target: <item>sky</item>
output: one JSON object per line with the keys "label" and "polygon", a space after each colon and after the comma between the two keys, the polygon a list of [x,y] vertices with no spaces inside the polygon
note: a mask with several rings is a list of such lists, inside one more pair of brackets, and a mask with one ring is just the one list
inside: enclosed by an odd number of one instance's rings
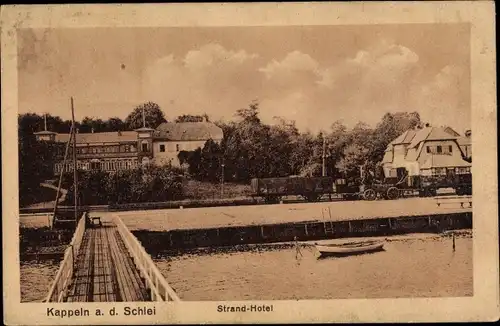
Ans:
{"label": "sky", "polygon": [[139,104],[148,101],[158,102],[168,120],[183,114],[208,114],[212,120],[235,118],[235,112],[255,101],[259,102],[262,121],[273,124],[277,117],[294,120],[299,129],[313,131],[326,130],[336,121],[340,120],[350,127],[361,121],[374,126],[386,112],[417,111],[423,120],[434,125],[450,125],[460,133],[470,127],[470,28],[468,24],[400,24],[395,25],[284,26],[268,27],[211,27],[22,29],[18,35],[18,75],[19,113],[33,112],[57,115],[64,119],[70,119],[70,96],[75,99],[75,117],[79,120],[86,116],[106,119],[116,116],[123,119]]}

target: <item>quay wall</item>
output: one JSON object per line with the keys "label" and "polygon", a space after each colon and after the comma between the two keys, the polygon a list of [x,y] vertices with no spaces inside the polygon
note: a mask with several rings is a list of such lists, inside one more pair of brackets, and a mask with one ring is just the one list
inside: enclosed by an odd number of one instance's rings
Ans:
{"label": "quay wall", "polygon": [[[335,221],[326,221],[283,222],[271,224],[265,224],[230,226],[220,226],[208,228],[197,228],[177,229],[166,231],[154,231],[145,229],[131,231],[153,257],[165,253],[170,255],[193,249],[210,247],[214,248],[240,245],[291,242],[296,236],[298,241],[318,240],[357,237],[384,236],[413,233],[438,233],[449,230],[472,229],[472,211],[453,212],[393,217],[372,217],[365,219],[354,219]],[[52,230],[48,228],[20,228],[19,240],[20,244],[21,261],[30,261],[57,260],[61,258],[64,252],[64,247],[71,239],[73,233],[69,230]]]}
{"label": "quay wall", "polygon": [[296,236],[298,241],[318,240],[355,237],[386,236],[413,233],[438,233],[451,230],[472,229],[472,212],[455,212],[427,215],[392,217],[385,217],[343,221],[321,222],[317,221],[273,224],[226,227],[219,227],[199,229],[190,229],[163,231],[136,230],[132,231],[150,254],[154,256],[168,252],[173,253],[191,249],[207,247],[222,247],[239,245],[284,242],[293,241]]}

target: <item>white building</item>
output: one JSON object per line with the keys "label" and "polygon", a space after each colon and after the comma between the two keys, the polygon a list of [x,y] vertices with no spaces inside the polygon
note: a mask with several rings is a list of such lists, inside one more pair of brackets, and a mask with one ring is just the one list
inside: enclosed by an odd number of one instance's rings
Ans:
{"label": "white building", "polygon": [[386,177],[398,177],[398,169],[403,169],[407,171],[409,176],[426,175],[445,175],[449,173],[461,174],[470,173],[471,164],[463,158],[470,158],[471,148],[471,142],[463,140],[461,136],[452,129],[448,127],[427,127],[422,129],[409,130],[404,133],[391,142],[386,149],[382,164],[384,171]]}
{"label": "white building", "polygon": [[175,166],[181,166],[177,155],[182,151],[193,151],[199,148],[203,148],[207,140],[212,139],[215,143],[220,143],[223,138],[223,132],[221,128],[210,122],[205,121],[203,122],[185,122],[177,123],[171,122],[163,123],[157,127],[153,135],[153,164],[162,165],[169,163]]}

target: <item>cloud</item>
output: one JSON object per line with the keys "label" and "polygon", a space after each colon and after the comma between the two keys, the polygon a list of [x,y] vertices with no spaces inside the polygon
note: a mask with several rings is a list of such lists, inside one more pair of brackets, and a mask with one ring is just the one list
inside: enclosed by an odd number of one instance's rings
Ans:
{"label": "cloud", "polygon": [[361,120],[373,125],[377,123],[385,112],[416,111],[432,120],[439,116],[425,113],[435,110],[444,112],[469,105],[459,99],[464,86],[457,87],[464,72],[451,65],[433,73],[424,70],[417,53],[408,47],[382,40],[373,46],[358,51],[332,65],[323,65],[310,55],[300,51],[291,51],[280,59],[263,60],[259,55],[240,49],[227,49],[218,44],[207,44],[178,58],[168,55],[154,63],[145,73],[144,82],[144,99],[157,101],[170,118],[186,113],[199,114],[206,112],[214,118],[232,119],[236,110],[246,106],[256,98],[260,103],[262,121],[269,123],[275,122],[275,115],[296,121],[299,128],[315,131],[328,128],[332,122],[341,119],[351,127]]}
{"label": "cloud", "polygon": [[185,67],[193,70],[225,65],[227,68],[227,65],[237,66],[249,61],[257,58],[258,54],[250,54],[243,50],[235,51],[227,50],[220,45],[211,43],[203,46],[198,50],[193,50],[188,52],[183,60]]}
{"label": "cloud", "polygon": [[469,90],[470,88],[470,80],[463,68],[451,64],[444,67],[427,83],[423,85],[418,89],[413,89],[414,102],[421,108],[426,108],[421,117],[436,125],[441,125],[448,124],[462,131],[470,127],[471,121]]}
{"label": "cloud", "polygon": [[202,46],[198,49],[189,51],[184,56],[179,58],[169,55],[157,61],[146,69],[143,79],[144,87],[144,98],[158,102],[169,118],[186,113],[197,114],[208,113],[215,119],[224,117],[228,119],[232,118],[236,110],[247,105],[257,96],[260,83],[257,60],[260,56],[241,50],[229,50],[218,44],[208,44]]}
{"label": "cloud", "polygon": [[369,49],[359,51],[352,57],[347,58],[335,66],[327,68],[322,74],[322,79],[319,83],[320,85],[331,88],[335,86],[343,86],[345,81],[354,79],[358,81],[369,85],[376,82],[385,84],[392,82],[396,82],[403,76],[416,67],[419,60],[419,56],[409,48],[399,45],[392,44],[387,41],[382,41],[381,43]]}
{"label": "cloud", "polygon": [[309,55],[303,53],[299,51],[294,51],[287,54],[285,58],[281,61],[274,60],[266,65],[265,67],[258,69],[265,74],[268,79],[271,79],[277,75],[282,74],[287,74],[297,72],[307,72],[318,73],[319,64]]}

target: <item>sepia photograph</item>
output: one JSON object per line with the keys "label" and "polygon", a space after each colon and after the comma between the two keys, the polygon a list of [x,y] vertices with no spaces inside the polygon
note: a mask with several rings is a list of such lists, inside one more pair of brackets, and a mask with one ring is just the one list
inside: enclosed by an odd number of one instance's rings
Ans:
{"label": "sepia photograph", "polygon": [[[45,323],[87,323],[101,316],[101,324],[154,321],[175,323],[197,310],[201,316],[186,320],[256,322],[281,310],[278,302],[314,302],[349,299],[468,299],[479,299],[477,242],[484,238],[476,223],[491,230],[484,260],[494,294],[489,297],[496,311],[484,309],[483,318],[498,318],[498,231],[496,179],[485,171],[496,173],[496,143],[477,141],[496,133],[495,85],[488,85],[477,95],[478,64],[475,25],[466,19],[438,19],[415,22],[278,23],[232,24],[118,24],[80,25],[74,21],[85,21],[85,7],[72,14],[73,22],[66,27],[41,23],[15,27],[14,102],[1,111],[9,114],[9,136],[3,133],[2,157],[12,159],[14,168],[2,171],[15,181],[8,195],[16,197],[8,214],[4,209],[4,233],[13,231],[16,251],[9,254],[19,279],[8,286],[19,295],[16,307],[35,303]],[[493,37],[485,51],[494,59]],[[205,302],[215,318],[202,315]],[[182,304],[200,305],[174,312]],[[177,317],[159,318],[168,310]],[[132,17],[146,16],[130,8]],[[271,321],[290,320],[276,316]]]}

